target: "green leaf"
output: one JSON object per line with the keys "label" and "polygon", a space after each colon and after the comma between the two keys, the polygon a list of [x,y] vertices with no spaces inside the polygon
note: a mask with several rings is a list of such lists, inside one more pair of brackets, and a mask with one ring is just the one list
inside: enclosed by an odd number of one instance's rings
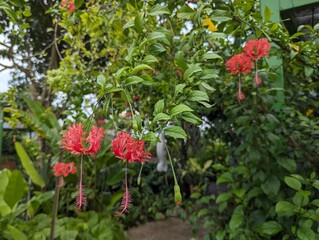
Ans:
{"label": "green leaf", "polygon": [[216,183],[218,184],[226,182],[227,183],[233,182],[233,178],[232,173],[228,172],[224,172],[224,173],[220,175],[217,179]]}
{"label": "green leaf", "polygon": [[295,160],[294,159],[284,158],[279,158],[277,161],[279,165],[286,169],[290,172],[291,172],[291,173],[296,171],[297,165]]}
{"label": "green leaf", "polygon": [[312,229],[313,221],[309,219],[307,220],[300,221],[300,226],[298,230],[297,229],[297,234],[299,238],[299,239],[306,240],[312,240],[316,239],[316,235],[314,231]]}
{"label": "green leaf", "polygon": [[183,112],[189,112],[193,111],[192,109],[184,104],[180,104],[176,106],[171,110],[170,114],[171,116],[172,117],[179,114]]}
{"label": "green leaf", "polygon": [[270,20],[271,15],[271,11],[269,7],[267,6],[265,6],[264,13],[264,22],[269,22]]}
{"label": "green leaf", "polygon": [[319,180],[315,180],[313,184],[312,183],[313,187],[315,187],[318,191],[319,189]]}
{"label": "green leaf", "polygon": [[198,213],[197,216],[199,218],[200,218],[204,216],[206,216],[212,214],[212,211],[206,208],[201,209]]}
{"label": "green leaf", "polygon": [[217,90],[216,89],[212,87],[207,83],[206,82],[202,82],[201,85],[206,89],[209,91],[213,92]]}
{"label": "green leaf", "polygon": [[30,11],[26,10],[24,12],[23,10],[23,14],[25,17],[29,17],[33,15],[32,14]]}
{"label": "green leaf", "polygon": [[232,193],[230,192],[227,192],[219,194],[216,200],[217,205],[219,203],[220,203],[228,201],[232,196]]}
{"label": "green leaf", "polygon": [[157,113],[159,113],[163,112],[164,108],[164,100],[162,99],[160,100],[158,100],[155,105],[154,107],[154,111]]}
{"label": "green leaf", "polygon": [[195,73],[203,71],[202,70],[202,68],[198,65],[200,64],[191,64],[187,70],[185,72],[183,78],[185,81],[189,80]]}
{"label": "green leaf", "polygon": [[276,204],[275,208],[276,212],[282,216],[291,216],[298,212],[299,210],[295,205],[287,201],[280,201]]}
{"label": "green leaf", "polygon": [[139,83],[144,81],[144,79],[138,76],[134,76],[136,75],[128,77],[126,81],[126,85],[130,85]]}
{"label": "green leaf", "polygon": [[210,19],[216,22],[223,22],[227,21],[232,20],[232,17],[229,11],[225,10],[218,9],[214,9],[210,17],[212,18]]}
{"label": "green leaf", "polygon": [[242,223],[244,219],[244,214],[242,205],[238,205],[235,209],[229,223],[229,228],[232,230],[238,229]]}
{"label": "green leaf", "polygon": [[28,240],[27,236],[22,232],[13,226],[12,225],[8,225],[7,227],[12,235],[13,239],[16,240]]}
{"label": "green leaf", "polygon": [[153,122],[156,123],[154,122],[165,120],[165,121],[170,120],[171,117],[168,115],[164,113],[159,113],[154,117]]}
{"label": "green leaf", "polygon": [[153,68],[146,64],[141,64],[137,66],[131,71],[131,74],[134,74],[142,70],[153,70]]}
{"label": "green leaf", "polygon": [[134,26],[135,30],[139,33],[142,33],[143,32],[144,22],[144,14],[141,12],[135,17],[134,22]]}
{"label": "green leaf", "polygon": [[166,35],[164,33],[156,31],[153,32],[149,34],[149,37],[148,35],[149,40],[154,40],[164,38],[166,38]]}
{"label": "green leaf", "polygon": [[166,6],[156,5],[154,7],[149,10],[148,15],[155,16],[156,16],[164,14],[170,14],[170,11],[169,10]]}
{"label": "green leaf", "polygon": [[158,60],[155,56],[151,55],[146,55],[142,62],[145,63],[158,63]]}
{"label": "green leaf", "polygon": [[181,69],[184,73],[186,71],[188,67],[186,62],[185,59],[184,55],[182,51],[178,51],[175,56],[174,61],[177,67]]}
{"label": "green leaf", "polygon": [[180,93],[181,93],[186,86],[186,84],[178,84],[175,86],[174,97],[175,97]]}
{"label": "green leaf", "polygon": [[279,179],[275,175],[271,175],[271,176],[267,178],[266,182],[261,185],[261,187],[264,193],[268,195],[277,195],[278,192],[280,188],[280,184],[281,186]]}
{"label": "green leaf", "polygon": [[16,170],[14,170],[11,175],[4,194],[3,198],[4,200],[12,210],[13,206],[14,207],[17,202],[21,200],[25,192],[27,185],[20,171]]}
{"label": "green leaf", "polygon": [[296,190],[300,190],[302,186],[301,182],[295,178],[291,177],[285,177],[284,180],[287,185],[292,188]]}
{"label": "green leaf", "polygon": [[209,101],[209,97],[208,97],[207,93],[199,90],[194,90],[192,91],[191,91],[187,97],[187,100],[192,101],[198,101],[196,102],[205,101]]}
{"label": "green leaf", "polygon": [[84,0],[75,0],[74,3],[74,4],[77,9],[81,7],[84,2]]}
{"label": "green leaf", "polygon": [[180,18],[184,19],[188,19],[192,18],[192,17],[194,14],[195,13],[194,10],[187,5],[183,5],[177,12],[177,17]]}
{"label": "green leaf", "polygon": [[274,221],[270,221],[262,223],[260,227],[259,226],[259,230],[262,234],[270,236],[276,235],[278,233],[283,229],[282,227],[278,222]]}
{"label": "green leaf", "polygon": [[206,53],[202,56],[203,60],[207,60],[218,59],[224,59],[219,55],[214,53],[208,52]]}
{"label": "green leaf", "polygon": [[125,66],[127,67],[120,68],[114,75],[115,79],[119,80],[118,79],[122,76],[125,75],[125,71],[129,69],[131,69],[131,67]]}
{"label": "green leaf", "polygon": [[7,203],[4,201],[3,196],[4,196],[7,185],[8,185],[11,174],[11,173],[9,170],[5,169],[0,171],[0,207],[0,212],[2,216],[4,216],[8,215],[11,211],[11,210]]}
{"label": "green leaf", "polygon": [[175,138],[187,139],[187,135],[186,133],[181,127],[177,126],[170,126],[172,127],[168,127],[164,129],[164,131],[165,135]]}
{"label": "green leaf", "polygon": [[99,74],[97,78],[97,82],[100,86],[104,86],[106,83],[106,79],[104,75],[100,74],[100,76]]}
{"label": "green leaf", "polygon": [[42,189],[45,185],[45,182],[36,170],[32,162],[21,143],[19,142],[15,142],[15,148],[19,157],[23,167],[31,179],[33,183],[41,187]]}
{"label": "green leaf", "polygon": [[190,112],[183,112],[181,115],[182,119],[183,119],[188,122],[192,123],[196,125],[200,125],[203,121],[198,117],[192,113]]}
{"label": "green leaf", "polygon": [[123,30],[134,26],[134,22],[135,21],[131,20],[129,21],[123,26]]}

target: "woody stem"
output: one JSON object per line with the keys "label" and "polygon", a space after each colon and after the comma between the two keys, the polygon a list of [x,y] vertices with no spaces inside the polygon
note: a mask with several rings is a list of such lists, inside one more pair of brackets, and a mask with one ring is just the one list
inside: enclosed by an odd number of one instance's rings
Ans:
{"label": "woody stem", "polygon": [[[50,235],[50,240],[53,240],[54,238],[55,225],[57,216],[58,205],[59,199],[60,187],[61,189],[60,183],[60,179],[59,179],[57,183],[56,182],[55,191],[54,200],[52,212],[51,228]],[[62,178],[64,177],[60,176],[60,178]]]}

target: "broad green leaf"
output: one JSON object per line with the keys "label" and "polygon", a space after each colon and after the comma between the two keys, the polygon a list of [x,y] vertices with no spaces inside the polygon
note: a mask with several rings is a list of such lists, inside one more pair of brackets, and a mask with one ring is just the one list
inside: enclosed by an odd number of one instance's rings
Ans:
{"label": "broad green leaf", "polygon": [[212,211],[206,208],[201,209],[198,213],[197,216],[199,218],[200,218],[204,216],[206,216],[212,214]]}
{"label": "broad green leaf", "polygon": [[29,10],[25,10],[24,12],[23,10],[23,14],[25,17],[29,17],[33,15],[32,14]]}
{"label": "broad green leaf", "polygon": [[198,65],[200,64],[191,64],[187,70],[186,70],[184,74],[183,79],[187,81],[187,79],[188,81],[190,77],[191,78],[195,73],[203,71],[202,70],[202,68]]}
{"label": "broad green leaf", "polygon": [[300,210],[295,205],[287,201],[280,201],[276,204],[275,208],[276,212],[281,216],[291,216],[298,212]]}
{"label": "broad green leaf", "polygon": [[201,85],[206,89],[209,91],[214,92],[216,89],[212,87],[207,83],[206,82],[202,82]]}
{"label": "broad green leaf", "polygon": [[165,14],[170,14],[170,13],[169,9],[166,6],[156,5],[154,7],[150,9],[148,15],[155,16]]}
{"label": "broad green leaf", "polygon": [[100,74],[100,76],[99,74],[97,78],[97,82],[100,86],[104,86],[106,83],[106,79],[104,75]]}
{"label": "broad green leaf", "polygon": [[154,111],[157,113],[159,113],[163,112],[164,108],[164,100],[162,99],[160,100],[158,100],[155,105],[154,107]]}
{"label": "broad green leaf", "polygon": [[319,189],[319,180],[315,180],[313,184],[313,188],[314,186],[318,191]]}
{"label": "broad green leaf", "polygon": [[186,62],[185,59],[184,55],[182,51],[178,51],[175,56],[174,61],[177,67],[181,69],[184,73],[188,67]]}
{"label": "broad green leaf", "polygon": [[166,38],[166,35],[164,33],[156,31],[153,32],[149,34],[149,37],[148,35],[149,40],[154,40],[164,38]]}
{"label": "broad green leaf", "polygon": [[145,63],[158,63],[158,60],[155,56],[151,55],[146,55],[142,62]]}
{"label": "broad green leaf", "polygon": [[7,227],[11,233],[14,240],[28,240],[27,236],[25,234],[15,227],[11,225],[8,225]]}
{"label": "broad green leaf", "polygon": [[[279,165],[286,169],[290,172],[291,172],[291,173],[296,171],[297,165],[295,160],[294,159],[284,158],[278,158],[278,160],[277,161]],[[319,190],[319,185],[318,188]]]}
{"label": "broad green leaf", "polygon": [[181,115],[182,119],[183,119],[188,122],[192,123],[196,125],[200,125],[203,121],[198,117],[192,113],[190,112],[183,112]]}
{"label": "broad green leaf", "polygon": [[153,122],[156,123],[154,122],[165,120],[165,121],[170,120],[170,116],[164,113],[159,113],[154,117]]}
{"label": "broad green leaf", "polygon": [[219,194],[216,200],[217,205],[219,203],[220,203],[228,201],[232,196],[232,193],[230,192],[227,192]]}
{"label": "broad green leaf", "polygon": [[128,77],[126,81],[126,85],[130,85],[139,83],[144,81],[144,79],[138,76],[134,76],[136,75]]}
{"label": "broad green leaf", "polygon": [[183,112],[190,112],[194,110],[184,104],[180,104],[176,106],[171,110],[170,114],[171,116],[172,117],[179,114]]}
{"label": "broad green leaf", "polygon": [[172,127],[168,127],[164,129],[164,131],[165,135],[175,138],[187,139],[187,135],[186,133],[181,127],[177,126],[170,126]]}
{"label": "broad green leaf", "polygon": [[186,86],[186,84],[178,84],[175,86],[174,97],[175,97],[180,93],[181,93]]}
{"label": "broad green leaf", "polygon": [[134,26],[135,30],[139,33],[142,33],[143,32],[144,22],[144,16],[143,12],[141,12],[135,17],[134,22]]}
{"label": "broad green leaf", "polygon": [[205,101],[209,101],[209,97],[208,97],[207,93],[199,90],[194,90],[192,91],[191,91],[187,97],[187,100],[192,101],[198,101],[196,102]]}
{"label": "broad green leaf", "polygon": [[19,157],[23,167],[31,179],[33,183],[41,187],[42,189],[45,185],[45,182],[36,170],[32,162],[21,143],[19,142],[15,142],[15,148]]}
{"label": "broad green leaf", "polygon": [[0,207],[0,212],[2,216],[4,216],[8,215],[11,211],[11,209],[5,201],[4,202],[3,196],[4,196],[7,185],[8,185],[11,174],[12,173],[8,170],[5,169],[0,171]]}
{"label": "broad green leaf", "polygon": [[134,22],[135,21],[131,20],[129,21],[123,26],[123,30],[134,26]]}
{"label": "broad green leaf", "polygon": [[142,70],[153,70],[153,68],[146,64],[141,64],[137,66],[131,71],[131,74],[134,74]]}
{"label": "broad green leaf", "polygon": [[74,3],[74,4],[77,9],[81,7],[84,2],[84,0],[75,0]]}
{"label": "broad green leaf", "polygon": [[271,11],[269,7],[267,6],[265,6],[264,13],[264,17],[263,15],[264,19],[264,22],[269,22],[270,20],[271,15]]}
{"label": "broad green leaf", "polygon": [[309,199],[308,196],[304,196],[302,193],[298,192],[296,192],[292,199],[294,204],[298,207],[300,208],[305,206],[309,203]]}
{"label": "broad green leaf", "polygon": [[218,9],[214,9],[210,17],[212,21],[219,22],[223,22],[227,21],[232,20],[232,17],[229,11],[225,10]]}
{"label": "broad green leaf", "polygon": [[121,76],[125,75],[125,71],[129,69],[130,69],[132,68],[127,66],[125,67],[124,67],[118,70],[114,75],[115,79],[119,79]]}
{"label": "broad green leaf", "polygon": [[270,195],[276,195],[278,192],[280,188],[280,183],[279,178],[274,175],[272,175],[266,179],[266,182],[261,185],[261,188],[265,194]]}
{"label": "broad green leaf", "polygon": [[229,227],[231,230],[235,230],[235,229],[239,228],[242,223],[244,219],[244,214],[242,205],[238,205],[235,209],[233,213],[229,223]]}
{"label": "broad green leaf", "polygon": [[202,56],[203,60],[220,59],[221,59],[223,58],[219,55],[215,53],[208,52],[206,53]]}
{"label": "broad green leaf", "polygon": [[295,178],[291,177],[285,177],[284,180],[287,185],[292,188],[296,190],[300,190],[302,186],[301,182]]}
{"label": "broad green leaf", "polygon": [[227,183],[233,182],[233,178],[232,173],[228,172],[225,172],[222,174],[218,177],[217,176],[217,180],[216,183],[218,184],[226,182]]}
{"label": "broad green leaf", "polygon": [[312,240],[316,239],[316,235],[314,231],[312,230],[313,222],[312,220],[308,219],[299,222],[300,226],[297,231],[298,238],[304,240]]}
{"label": "broad green leaf", "polygon": [[192,17],[194,14],[195,13],[194,10],[187,5],[183,5],[177,12],[177,17],[180,18],[184,19],[188,19],[192,18]]}
{"label": "broad green leaf", "polygon": [[14,170],[11,174],[9,181],[6,188],[5,192],[3,196],[4,201],[6,202],[11,209],[15,206],[16,203],[20,201],[25,193],[25,191],[27,187],[27,185],[20,171],[16,170]]}
{"label": "broad green leaf", "polygon": [[282,227],[278,222],[274,221],[270,221],[262,223],[260,227],[259,226],[259,230],[262,234],[270,236],[276,235],[278,233],[283,229]]}

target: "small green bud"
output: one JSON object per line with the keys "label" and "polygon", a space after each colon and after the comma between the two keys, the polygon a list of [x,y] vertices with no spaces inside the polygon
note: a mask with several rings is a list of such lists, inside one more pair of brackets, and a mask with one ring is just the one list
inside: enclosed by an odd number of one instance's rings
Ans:
{"label": "small green bud", "polygon": [[182,197],[179,185],[175,185],[174,188],[174,197],[176,206],[180,206],[182,202]]}

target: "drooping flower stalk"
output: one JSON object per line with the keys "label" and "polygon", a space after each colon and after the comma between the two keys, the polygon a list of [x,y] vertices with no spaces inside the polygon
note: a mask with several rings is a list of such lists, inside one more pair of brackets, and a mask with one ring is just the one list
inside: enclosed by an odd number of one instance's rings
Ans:
{"label": "drooping flower stalk", "polygon": [[182,202],[182,196],[180,190],[180,189],[175,172],[171,156],[168,148],[166,144],[165,145],[165,146],[169,160],[171,167],[174,180],[174,198],[176,206],[180,206]]}
{"label": "drooping flower stalk", "polygon": [[87,205],[87,199],[82,182],[83,168],[83,156],[81,156],[80,165],[80,171],[79,182],[77,187],[78,187],[77,195],[75,204],[76,206],[76,208],[79,212],[82,208],[82,207]]}
{"label": "drooping flower stalk", "polygon": [[128,187],[128,183],[127,170],[128,163],[126,160],[125,177],[125,185],[124,192],[121,204],[121,211],[116,211],[116,214],[119,215],[123,214],[125,212],[129,209],[131,201],[131,199]]}

